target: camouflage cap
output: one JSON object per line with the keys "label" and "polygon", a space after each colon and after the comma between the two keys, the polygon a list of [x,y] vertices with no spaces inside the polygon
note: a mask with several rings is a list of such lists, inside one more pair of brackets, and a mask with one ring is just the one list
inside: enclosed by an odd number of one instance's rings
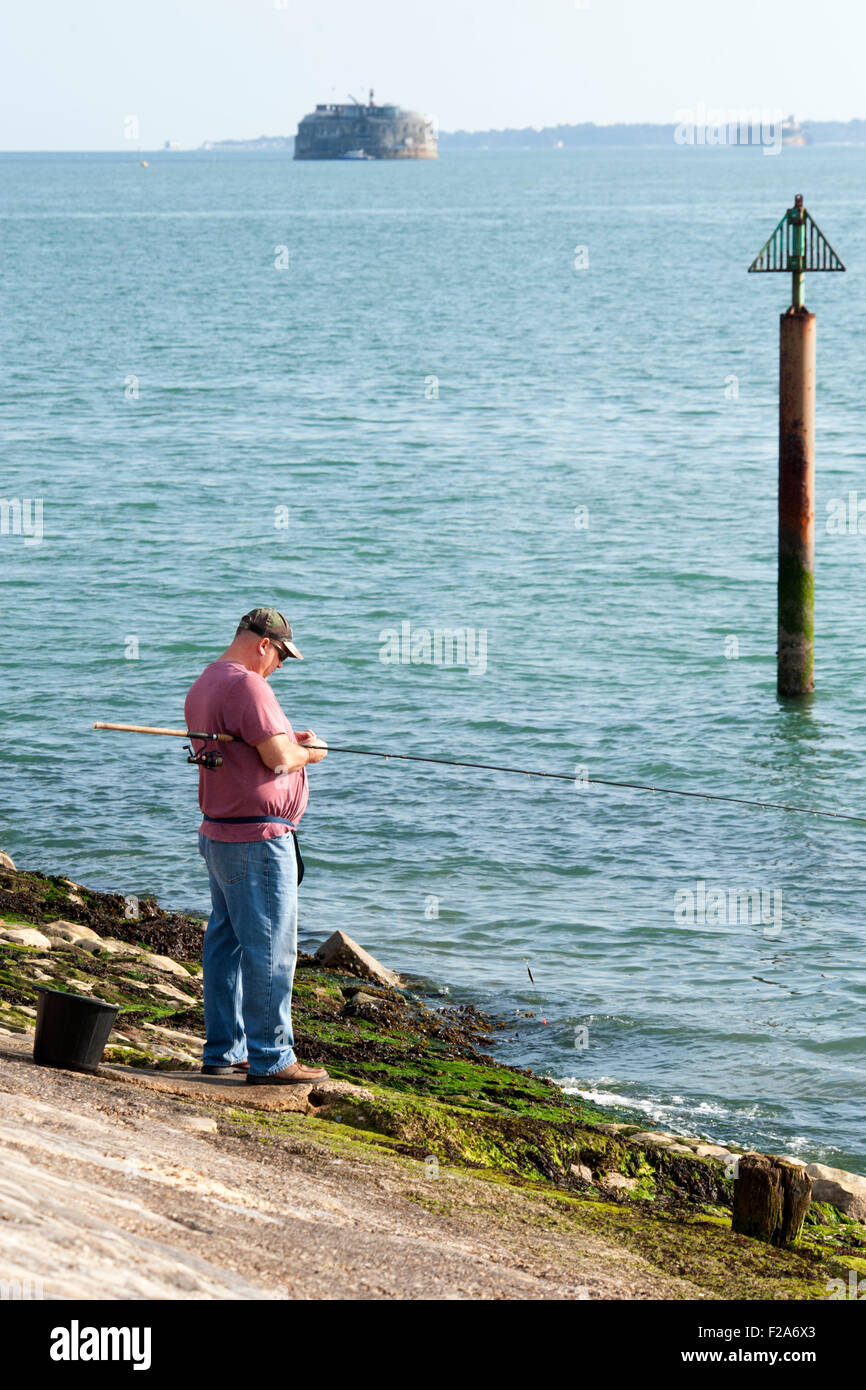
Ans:
{"label": "camouflage cap", "polygon": [[292,641],[293,634],[291,626],[283,615],[273,607],[259,607],[244,615],[239,624],[239,630],[249,630],[266,637],[273,641],[278,650],[283,647],[287,655],[303,661],[301,653]]}

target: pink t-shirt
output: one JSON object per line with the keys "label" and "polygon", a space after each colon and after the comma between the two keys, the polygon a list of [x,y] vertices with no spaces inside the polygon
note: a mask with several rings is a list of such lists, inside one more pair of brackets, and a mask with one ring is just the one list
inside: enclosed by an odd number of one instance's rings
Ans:
{"label": "pink t-shirt", "polygon": [[[285,817],[297,826],[307,804],[309,790],[306,769],[278,775],[266,767],[254,746],[277,733],[284,733],[297,742],[295,734],[267,680],[235,661],[217,661],[208,665],[191,687],[185,701],[185,722],[191,731],[231,733],[240,741],[235,743],[193,742],[194,751],[217,751],[223,758],[223,766],[210,770],[199,768],[199,804],[203,813],[217,818],[263,815]],[[219,824],[205,819],[199,828],[206,837],[223,842],[257,841],[288,834],[290,827],[276,823]]]}

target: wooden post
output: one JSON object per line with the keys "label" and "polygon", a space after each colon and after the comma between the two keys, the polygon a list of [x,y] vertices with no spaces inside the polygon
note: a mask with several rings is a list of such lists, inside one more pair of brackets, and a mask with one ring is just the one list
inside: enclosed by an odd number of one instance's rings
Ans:
{"label": "wooden post", "polygon": [[778,627],[777,682],[780,695],[806,695],[814,689],[814,452],[816,316],[804,309],[791,309],[781,316],[779,422],[778,563]]}
{"label": "wooden post", "polygon": [[804,1167],[776,1156],[748,1153],[740,1158],[734,1188],[732,1231],[780,1247],[790,1246],[799,1234],[811,1202],[811,1180]]}

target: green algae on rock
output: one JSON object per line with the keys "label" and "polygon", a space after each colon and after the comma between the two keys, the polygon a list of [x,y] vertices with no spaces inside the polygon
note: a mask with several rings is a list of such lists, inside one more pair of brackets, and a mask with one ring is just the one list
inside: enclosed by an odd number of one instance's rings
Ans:
{"label": "green algae on rock", "polygon": [[[9,925],[21,923],[39,928],[59,918],[90,927],[102,936],[109,936],[144,946],[156,953],[169,955],[178,960],[200,960],[203,922],[185,914],[163,912],[152,897],[132,900],[122,895],[94,892],[60,877],[0,868],[0,915]],[[129,916],[133,906],[136,916]]]}
{"label": "green algae on rock", "polygon": [[[299,1123],[329,1146],[449,1172],[514,1194],[531,1193],[543,1204],[544,1222],[606,1233],[653,1264],[697,1281],[707,1297],[825,1298],[827,1279],[865,1254],[866,1228],[829,1207],[813,1207],[793,1251],[771,1250],[729,1231],[733,1186],[721,1158],[731,1151],[649,1131],[616,1120],[610,1113],[565,1094],[551,1080],[497,1062],[486,1052],[500,1024],[473,1007],[433,1008],[407,989],[383,988],[324,968],[312,956],[300,955],[293,1004],[297,1049],[306,1062],[325,1062],[333,1078],[365,1087],[366,1094],[327,1096],[312,1116],[255,1116],[246,1111],[237,1122],[251,1133],[281,1143]],[[198,968],[202,939],[200,923],[153,908],[137,922],[125,918],[126,898],[76,888],[81,904],[69,903],[63,880],[0,871],[0,910],[6,922],[39,927],[60,915],[145,952],[94,955],[57,936],[48,952],[16,942],[0,942],[0,1029],[12,1034],[32,1028],[39,982],[117,1003],[121,1011],[105,1060],[161,1072],[197,1067],[196,1044],[203,1039],[202,988]],[[182,959],[186,973],[169,975],[150,963],[148,952]]]}

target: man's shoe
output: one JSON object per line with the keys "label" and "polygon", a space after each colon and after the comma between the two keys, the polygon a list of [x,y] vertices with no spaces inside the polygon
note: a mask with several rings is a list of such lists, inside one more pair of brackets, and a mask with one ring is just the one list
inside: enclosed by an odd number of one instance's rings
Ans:
{"label": "man's shoe", "polygon": [[201,1069],[201,1073],[207,1075],[230,1075],[236,1072],[249,1072],[249,1061],[244,1061],[230,1065],[202,1065]]}
{"label": "man's shoe", "polygon": [[249,1072],[246,1079],[248,1084],[267,1084],[286,1085],[313,1084],[329,1079],[329,1073],[323,1068],[305,1066],[298,1062],[289,1067],[269,1075],[255,1075]]}

